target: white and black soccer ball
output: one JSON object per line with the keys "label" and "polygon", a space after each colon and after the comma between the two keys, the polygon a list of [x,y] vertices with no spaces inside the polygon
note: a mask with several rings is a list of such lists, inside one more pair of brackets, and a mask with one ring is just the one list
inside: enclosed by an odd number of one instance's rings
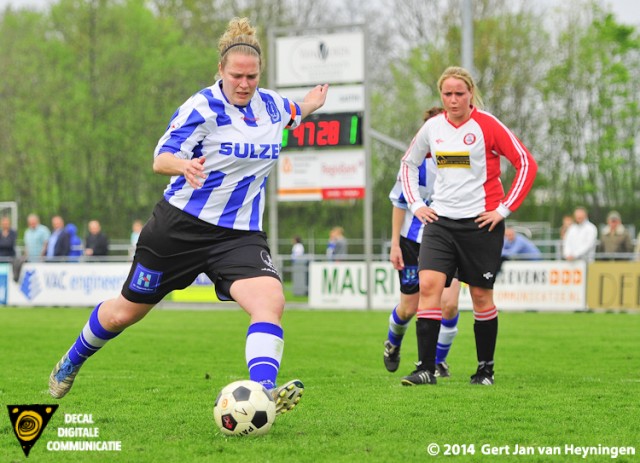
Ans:
{"label": "white and black soccer ball", "polygon": [[270,392],[265,389],[260,383],[248,380],[241,380],[230,383],[221,390],[216,399],[213,411],[215,422],[223,434],[231,436],[257,436],[267,434],[275,420],[276,412],[275,402]]}

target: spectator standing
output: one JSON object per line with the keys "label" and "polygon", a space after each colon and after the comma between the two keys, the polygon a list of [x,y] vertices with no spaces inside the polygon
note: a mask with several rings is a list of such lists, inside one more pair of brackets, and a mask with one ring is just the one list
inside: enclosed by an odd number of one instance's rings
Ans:
{"label": "spectator standing", "polygon": [[299,261],[304,256],[305,252],[305,248],[303,244],[300,236],[295,236],[293,239],[293,243],[292,247],[291,254],[292,261]]}
{"label": "spectator standing", "polygon": [[91,220],[88,224],[88,233],[85,238],[85,250],[84,252],[86,256],[104,256],[108,255],[109,247],[109,241],[107,236],[102,232],[100,222],[97,220]]}
{"label": "spectator standing", "polygon": [[291,254],[291,276],[293,287],[293,294],[297,296],[304,296],[308,295],[308,261],[305,256],[305,248],[300,235],[293,236]]}
{"label": "spectator standing", "polygon": [[47,260],[57,260],[56,258],[66,257],[70,254],[71,248],[70,236],[65,229],[65,222],[61,216],[58,215],[51,218],[52,231],[46,247],[46,254]]}
{"label": "spectator standing", "polygon": [[597,242],[597,237],[598,233],[597,228],[593,223],[589,221],[588,213],[585,207],[580,207],[575,208],[574,215],[575,223],[569,226],[563,240],[563,258],[569,261],[578,260],[584,260],[588,262],[594,261]]}
{"label": "spectator standing", "polygon": [[505,232],[504,241],[502,251],[502,256],[503,260],[537,260],[541,259],[541,252],[533,242],[523,235],[519,233],[512,227],[506,227]]}
{"label": "spectator standing", "polygon": [[46,253],[46,244],[51,235],[50,230],[44,225],[40,223],[39,215],[33,213],[28,215],[27,220],[27,225],[28,227],[24,234],[24,254],[27,259],[31,261],[36,261],[41,259]]}
{"label": "spectator standing", "polygon": [[133,257],[135,253],[137,243],[144,224],[141,220],[134,220],[132,224],[132,231],[130,237],[130,249],[129,253],[130,257]]}
{"label": "spectator standing", "polygon": [[571,214],[566,214],[568,215],[564,215],[562,220],[562,224],[559,231],[560,239],[563,240],[566,233],[568,229],[574,222],[573,217]]}
{"label": "spectator standing", "polygon": [[70,261],[79,261],[84,252],[83,245],[81,238],[77,235],[77,225],[70,223],[65,226],[65,230],[69,236],[70,248],[68,255]]}
{"label": "spectator standing", "polygon": [[598,251],[608,255],[604,255],[602,260],[628,260],[627,257],[611,255],[610,254],[623,253],[633,253],[633,246],[630,233],[622,223],[620,214],[616,211],[610,211],[607,217],[607,224],[602,230]]}
{"label": "spectator standing", "polygon": [[143,222],[140,220],[135,220],[132,224],[132,231],[130,237],[130,242],[131,246],[135,248],[136,245],[143,227]]}
{"label": "spectator standing", "polygon": [[563,255],[563,251],[562,244],[565,236],[568,229],[574,222],[573,215],[569,214],[565,214],[562,219],[562,224],[559,230],[560,244],[558,247],[558,251],[557,258],[561,258]]}
{"label": "spectator standing", "polygon": [[11,228],[11,221],[9,216],[3,216],[0,220],[0,261],[12,261],[16,256],[16,251],[15,249],[17,237],[17,232]]}
{"label": "spectator standing", "polygon": [[338,261],[342,259],[346,256],[347,252],[347,241],[344,235],[344,231],[343,227],[337,226],[331,229],[326,253],[329,260]]}

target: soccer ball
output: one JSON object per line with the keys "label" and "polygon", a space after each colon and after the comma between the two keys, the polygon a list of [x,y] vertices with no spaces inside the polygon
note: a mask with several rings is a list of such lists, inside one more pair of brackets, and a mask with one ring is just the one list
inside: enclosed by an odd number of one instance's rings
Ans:
{"label": "soccer ball", "polygon": [[275,402],[270,392],[265,389],[260,383],[248,380],[239,380],[231,383],[223,388],[216,399],[213,411],[215,422],[223,434],[231,436],[257,436],[267,434],[275,420],[276,412]]}

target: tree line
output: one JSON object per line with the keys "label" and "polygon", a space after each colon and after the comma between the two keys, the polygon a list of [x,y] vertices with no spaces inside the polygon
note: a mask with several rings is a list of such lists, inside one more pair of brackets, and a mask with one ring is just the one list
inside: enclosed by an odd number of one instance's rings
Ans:
{"label": "tree line", "polygon": [[[461,0],[354,0],[350,2],[291,0],[60,0],[45,10],[9,9],[0,12],[0,105],[0,201],[18,201],[23,229],[26,213],[37,212],[45,222],[56,213],[81,226],[91,219],[99,219],[110,237],[125,238],[134,219],[146,219],[169,179],[151,173],[152,152],[172,113],[189,96],[214,81],[217,67],[217,41],[231,16],[249,16],[257,26],[266,50],[268,27],[327,26],[359,22],[367,25],[371,91],[371,128],[408,144],[420,125],[425,108],[440,104],[435,82],[446,66],[461,64]],[[474,0],[474,73],[487,109],[504,121],[535,155],[541,169],[530,197],[513,218],[520,221],[547,221],[559,227],[561,216],[580,204],[589,208],[594,223],[602,222],[610,208],[619,210],[625,222],[640,225],[640,184],[637,128],[640,122],[640,38],[636,27],[622,24],[595,0],[574,0],[559,9],[545,10],[534,2],[499,0]],[[343,225],[348,237],[361,237],[363,228],[360,201],[279,204],[279,236],[325,236],[333,225]],[[372,144],[374,237],[389,237],[391,208],[387,195],[395,179],[402,153],[375,140]],[[513,174],[507,167],[502,181],[508,186]],[[270,86],[265,72],[260,85]]]}

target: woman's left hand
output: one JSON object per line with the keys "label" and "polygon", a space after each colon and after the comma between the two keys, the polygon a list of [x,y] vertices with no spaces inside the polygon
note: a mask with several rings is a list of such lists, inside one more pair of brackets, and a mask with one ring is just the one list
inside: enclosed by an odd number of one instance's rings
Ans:
{"label": "woman's left hand", "polygon": [[479,224],[479,229],[489,225],[488,231],[490,232],[505,218],[501,214],[500,215],[496,209],[492,211],[485,211],[479,215],[475,222]]}
{"label": "woman's left hand", "polygon": [[317,85],[307,93],[302,102],[298,103],[301,109],[301,115],[303,119],[311,113],[323,106],[326,100],[329,84],[325,84],[323,85]]}

